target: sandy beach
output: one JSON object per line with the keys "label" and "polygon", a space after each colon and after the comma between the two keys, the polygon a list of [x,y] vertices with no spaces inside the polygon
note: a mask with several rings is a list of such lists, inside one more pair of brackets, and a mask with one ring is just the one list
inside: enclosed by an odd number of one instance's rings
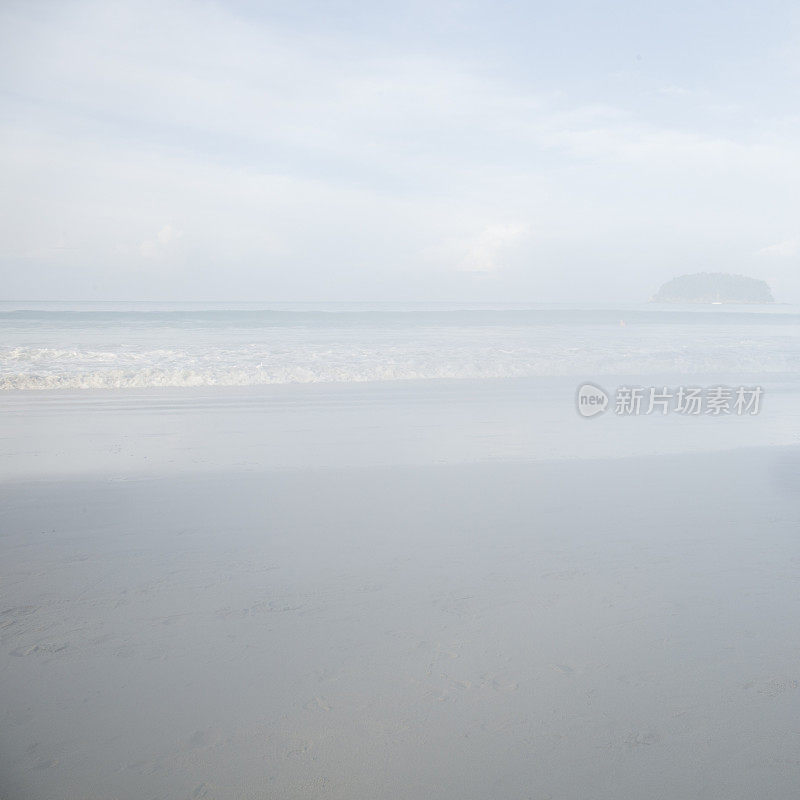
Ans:
{"label": "sandy beach", "polygon": [[[71,473],[64,469],[88,442],[62,411],[65,458],[45,461],[39,475],[7,475],[1,487],[2,587],[0,634],[3,686],[0,744],[3,800],[186,798],[587,798],[790,798],[800,779],[797,723],[800,707],[798,604],[800,452],[796,447],[743,447],[729,431],[724,451],[586,458],[511,458],[499,432],[471,464],[453,443],[477,440],[490,421],[479,413],[461,435],[382,466],[343,446],[335,466],[330,445],[315,462],[307,437],[305,463],[227,466],[191,465],[201,439],[182,434],[183,467],[147,463],[143,420],[186,420],[173,409],[146,415],[114,411],[120,459],[135,441],[141,458]],[[490,404],[512,429],[522,430],[494,395]],[[97,412],[93,446],[105,451],[102,413]],[[343,439],[362,440],[338,409]],[[226,419],[249,423],[238,403]],[[423,431],[427,413],[417,405],[412,416]],[[22,465],[35,457],[7,450]],[[323,404],[305,414],[308,429]]]}
{"label": "sandy beach", "polygon": [[332,2],[0,0],[0,800],[800,800],[800,119],[797,93],[798,3]]}

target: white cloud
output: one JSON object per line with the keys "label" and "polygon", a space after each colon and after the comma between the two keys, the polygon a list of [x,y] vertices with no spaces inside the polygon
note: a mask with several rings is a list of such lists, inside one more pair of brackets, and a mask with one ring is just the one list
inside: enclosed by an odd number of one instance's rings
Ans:
{"label": "white cloud", "polygon": [[175,229],[171,224],[167,224],[158,232],[157,239],[162,246],[166,246],[171,242],[176,240],[182,237],[183,232]]}
{"label": "white cloud", "polygon": [[479,227],[477,233],[465,234],[459,237],[448,237],[445,241],[423,250],[423,257],[430,263],[461,272],[488,275],[496,274],[507,265],[507,260],[530,235],[530,225],[513,221],[507,222],[485,224]]}
{"label": "white cloud", "polygon": [[529,235],[530,229],[528,225],[519,223],[502,223],[487,225],[474,240],[466,243],[465,252],[458,264],[458,269],[468,272],[495,273],[503,267],[505,258],[511,250]]}
{"label": "white cloud", "polygon": [[663,95],[681,97],[688,97],[696,94],[693,90],[683,87],[671,84],[669,84],[658,88],[658,93]]}
{"label": "white cloud", "polygon": [[757,251],[757,255],[764,255],[781,258],[789,258],[797,256],[800,252],[800,240],[795,238],[786,240],[764,247]]}
{"label": "white cloud", "polygon": [[172,244],[173,244],[183,236],[183,231],[177,230],[170,224],[165,224],[154,237],[146,239],[139,244],[139,251],[141,256],[147,259],[153,259],[158,258],[166,254]]}

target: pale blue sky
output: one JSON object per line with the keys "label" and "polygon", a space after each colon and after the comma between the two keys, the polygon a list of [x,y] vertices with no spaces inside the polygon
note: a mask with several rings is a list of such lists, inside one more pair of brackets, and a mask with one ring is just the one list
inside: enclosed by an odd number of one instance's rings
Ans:
{"label": "pale blue sky", "polygon": [[800,302],[800,11],[790,3],[510,3],[6,2],[0,6],[0,159],[1,170],[0,271],[6,297],[14,299],[430,299],[566,301],[646,300],[671,275],[703,270],[740,272],[768,279],[780,301]]}

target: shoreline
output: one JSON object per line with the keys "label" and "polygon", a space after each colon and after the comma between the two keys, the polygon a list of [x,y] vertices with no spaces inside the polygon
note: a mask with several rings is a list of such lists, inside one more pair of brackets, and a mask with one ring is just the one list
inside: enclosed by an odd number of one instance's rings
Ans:
{"label": "shoreline", "polygon": [[[758,416],[688,417],[675,414],[628,418],[609,412],[598,418],[584,419],[576,412],[576,378],[481,381],[433,381],[350,384],[317,384],[235,388],[134,390],[0,395],[0,481],[99,475],[117,479],[154,475],[309,468],[540,461],[611,458],[664,453],[719,451],[764,446],[794,445],[800,442],[800,393],[792,384],[765,384],[763,407]],[[597,380],[609,390],[615,385],[685,385],[686,375]],[[715,385],[712,376],[694,376],[693,385]]]}

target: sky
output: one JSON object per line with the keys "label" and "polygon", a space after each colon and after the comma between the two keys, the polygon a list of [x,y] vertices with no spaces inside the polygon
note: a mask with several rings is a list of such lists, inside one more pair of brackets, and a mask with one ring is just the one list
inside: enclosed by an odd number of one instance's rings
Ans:
{"label": "sky", "polygon": [[734,272],[766,279],[779,301],[800,303],[800,7],[793,3],[401,2],[114,2],[0,2],[0,298],[19,300],[423,300],[559,302],[644,302],[671,276],[700,271]]}

